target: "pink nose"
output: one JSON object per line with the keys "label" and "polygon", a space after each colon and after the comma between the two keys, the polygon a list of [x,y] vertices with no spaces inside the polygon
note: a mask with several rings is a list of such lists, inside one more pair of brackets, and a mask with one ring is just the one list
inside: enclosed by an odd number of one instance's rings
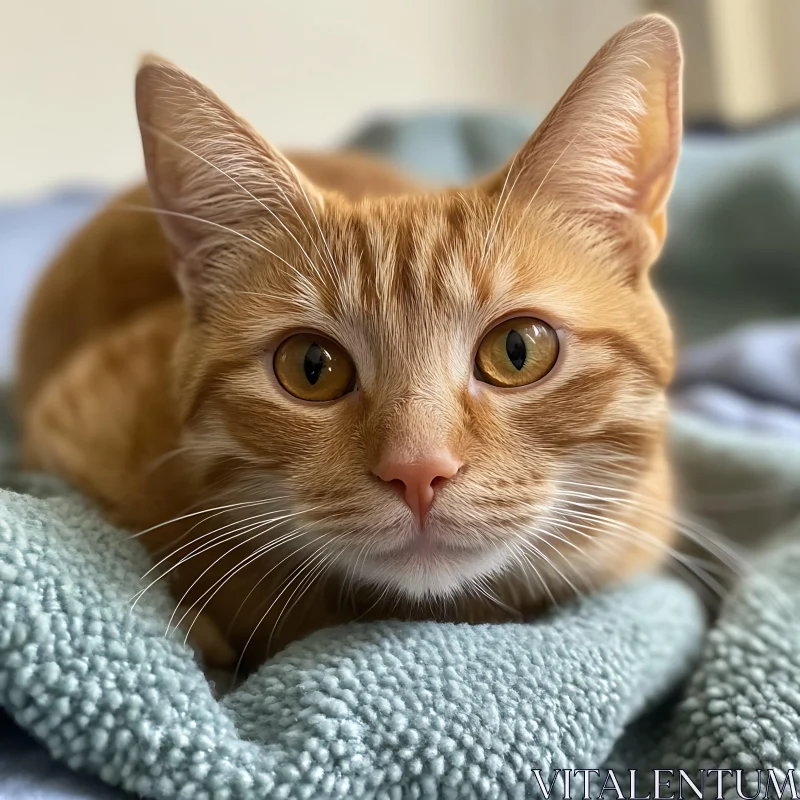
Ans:
{"label": "pink nose", "polygon": [[436,491],[457,474],[462,464],[447,452],[445,452],[414,460],[392,457],[385,458],[374,472],[381,480],[394,485],[400,490],[407,504],[417,519],[421,528],[432,505]]}

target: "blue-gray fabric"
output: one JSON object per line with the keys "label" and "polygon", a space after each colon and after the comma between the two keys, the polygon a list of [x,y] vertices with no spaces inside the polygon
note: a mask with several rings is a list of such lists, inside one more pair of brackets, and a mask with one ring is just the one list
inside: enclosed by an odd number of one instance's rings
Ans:
{"label": "blue-gray fabric", "polygon": [[673,390],[673,407],[734,426],[800,439],[800,321],[786,320],[778,322],[750,323],[682,352],[680,368]]}
{"label": "blue-gray fabric", "polygon": [[[698,498],[721,497],[725,502],[707,514],[730,538],[759,550],[757,566],[740,578],[709,631],[701,603],[689,584],[665,575],[646,576],[525,625],[468,626],[387,623],[326,630],[288,648],[222,701],[216,701],[190,651],[163,636],[171,601],[158,587],[129,615],[129,602],[148,563],[135,541],[102,522],[91,507],[52,480],[17,472],[9,414],[0,412],[0,605],[0,707],[70,771],[65,771],[0,721],[0,797],[110,797],[122,790],[158,798],[363,797],[524,797],[536,794],[535,768],[546,782],[557,767],[694,768],[705,766],[788,769],[800,762],[800,618],[800,549],[796,498],[800,496],[800,449],[791,429],[800,394],[792,392],[794,327],[786,324],[713,342],[685,356],[675,398],[685,410],[673,418],[672,437],[680,481]],[[795,315],[800,301],[793,234],[800,163],[800,131],[791,127],[742,139],[690,138],[684,150],[671,209],[671,239],[659,269],[662,283],[687,340],[701,339],[747,320]],[[435,181],[460,183],[502,162],[530,133],[531,121],[480,116],[429,115],[368,125],[353,141]],[[31,277],[68,228],[95,208],[103,193],[89,192],[22,208],[0,208],[0,297],[9,305],[0,320],[9,326]],[[772,360],[759,359],[758,336],[767,336]],[[1,758],[7,741],[14,760]]]}

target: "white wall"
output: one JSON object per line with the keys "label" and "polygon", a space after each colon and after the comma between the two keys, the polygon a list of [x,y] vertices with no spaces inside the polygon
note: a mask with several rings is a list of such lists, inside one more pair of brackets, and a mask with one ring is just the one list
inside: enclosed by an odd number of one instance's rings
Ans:
{"label": "white wall", "polygon": [[687,118],[722,122],[734,125],[745,125],[796,111],[800,108],[800,83],[797,78],[800,67],[800,51],[796,45],[800,26],[800,2],[794,0],[651,0],[652,7],[672,17],[681,28],[685,57],[684,108]]}
{"label": "white wall", "polygon": [[278,145],[330,146],[371,113],[437,107],[511,108],[534,111],[546,110],[603,40],[640,11],[637,0],[279,0],[1,0],[0,51],[0,197],[26,194],[71,181],[119,183],[138,177],[141,159],[133,106],[133,76],[139,55],[153,50],[199,76]]}

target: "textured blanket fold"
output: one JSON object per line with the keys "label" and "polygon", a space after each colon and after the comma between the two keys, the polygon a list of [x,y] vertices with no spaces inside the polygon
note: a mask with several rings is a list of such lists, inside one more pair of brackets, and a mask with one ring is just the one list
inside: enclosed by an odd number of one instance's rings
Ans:
{"label": "textured blanket fold", "polygon": [[[62,490],[56,482],[8,471],[0,495],[0,704],[60,760],[144,796],[161,798],[504,797],[539,796],[538,780],[563,788],[559,770],[584,768],[697,769],[703,766],[788,769],[800,761],[800,597],[800,546],[788,528],[754,573],[739,583],[708,636],[704,636],[705,613],[693,590],[673,577],[653,575],[563,608],[534,623],[485,626],[394,623],[356,625],[323,631],[289,647],[221,701],[215,699],[189,648],[163,636],[172,601],[157,585],[129,614],[129,601],[149,563],[137,542],[103,522],[83,500]],[[740,455],[742,479],[755,484],[759,440],[738,435],[734,441],[678,418],[673,429],[685,473],[707,474],[728,447]],[[800,482],[797,461],[783,463]]]}

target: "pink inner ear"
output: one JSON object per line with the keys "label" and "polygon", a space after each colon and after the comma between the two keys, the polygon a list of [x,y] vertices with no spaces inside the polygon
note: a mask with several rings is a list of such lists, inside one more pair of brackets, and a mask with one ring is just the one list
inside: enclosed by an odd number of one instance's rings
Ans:
{"label": "pink inner ear", "polygon": [[648,109],[648,113],[639,120],[639,145],[634,149],[635,161],[632,172],[636,182],[633,187],[637,197],[636,207],[641,213],[649,215],[655,214],[663,208],[670,192],[679,153],[682,128],[680,51],[677,51],[678,62],[665,64],[661,70],[649,70],[643,77],[643,85]]}

